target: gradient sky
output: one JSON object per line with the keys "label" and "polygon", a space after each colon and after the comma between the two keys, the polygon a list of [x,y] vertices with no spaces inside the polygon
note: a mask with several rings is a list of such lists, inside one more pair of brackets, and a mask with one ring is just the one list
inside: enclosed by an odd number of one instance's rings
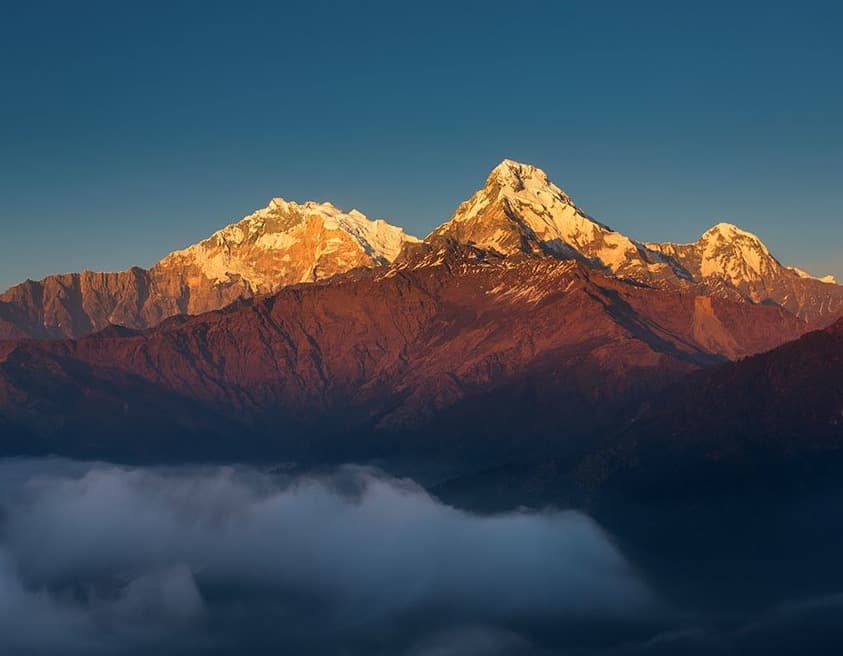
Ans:
{"label": "gradient sky", "polygon": [[448,217],[504,156],[538,165],[588,213],[638,239],[691,241],[716,221],[727,220],[759,234],[782,261],[843,280],[843,11],[833,2],[748,3],[718,2],[426,2],[409,9],[402,3],[309,2],[3,2],[0,22],[0,287],[55,272],[148,266],[168,252],[192,243],[276,197],[323,200],[389,220],[420,236]]}

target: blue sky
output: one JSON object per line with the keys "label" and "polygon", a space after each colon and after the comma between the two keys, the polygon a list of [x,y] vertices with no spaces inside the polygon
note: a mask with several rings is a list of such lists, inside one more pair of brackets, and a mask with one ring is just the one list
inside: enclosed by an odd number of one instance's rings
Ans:
{"label": "blue sky", "polygon": [[446,218],[504,156],[540,165],[588,213],[637,239],[691,241],[716,221],[726,220],[758,233],[782,261],[843,279],[843,83],[843,11],[833,3],[521,2],[378,3],[48,2],[2,3],[0,34],[0,287],[61,271],[148,266],[168,252],[191,243],[280,195],[291,200],[324,200],[392,221],[421,236]]}

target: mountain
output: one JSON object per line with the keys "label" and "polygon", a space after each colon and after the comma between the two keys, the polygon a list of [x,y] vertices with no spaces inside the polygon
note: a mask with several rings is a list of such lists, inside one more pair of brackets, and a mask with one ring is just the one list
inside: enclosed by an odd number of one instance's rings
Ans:
{"label": "mountain", "polygon": [[843,443],[843,319],[825,329],[811,332],[778,348],[738,361],[715,366],[695,374],[666,394],[659,404],[648,404],[611,449],[612,477],[641,470],[655,482],[657,474],[674,476],[692,470],[734,468],[751,471],[774,459],[785,461],[811,456],[840,456]]}
{"label": "mountain", "polygon": [[843,286],[836,285],[833,277],[815,278],[797,268],[782,266],[757,236],[728,223],[719,223],[704,233],[697,242],[689,244],[649,243],[647,247],[671,259],[683,268],[705,293],[732,298],[743,298],[754,303],[774,303],[810,323],[816,323],[843,312]]}
{"label": "mountain", "polygon": [[617,410],[706,365],[767,349],[804,332],[804,323],[779,308],[651,288],[599,273],[579,262],[549,258],[479,258],[412,268],[399,265],[351,272],[309,285],[291,286],[222,310],[168,322],[145,332],[111,330],[79,340],[7,342],[0,350],[0,413],[36,436],[32,443],[50,451],[101,457],[171,457],[178,448],[203,453],[299,455],[319,449],[361,451],[365,445],[407,449],[412,440],[429,453],[440,449],[452,456],[463,448],[486,454],[527,434],[543,435],[521,449],[537,447],[543,439],[555,449],[604,426]]}
{"label": "mountain", "polygon": [[117,273],[84,272],[60,275],[16,285],[0,297],[0,339],[79,337],[117,323],[134,329],[149,328],[172,316],[215,310],[242,299],[273,292],[287,285],[321,280],[358,267],[379,267],[396,261],[406,268],[461,260],[539,258],[575,260],[596,271],[647,286],[779,306],[816,327],[827,324],[843,312],[843,288],[829,279],[814,279],[798,269],[782,266],[757,237],[729,224],[719,223],[693,244],[647,243],[636,241],[587,216],[539,168],[506,159],[491,172],[484,186],[458,208],[452,217],[421,242],[381,220],[371,221],[355,210],[345,213],[329,203],[295,203],[276,198],[263,208],[194,245],[169,255],[148,270],[137,268]]}
{"label": "mountain", "polygon": [[[65,443],[91,451],[147,448],[156,454],[200,439],[236,453],[247,445],[259,451],[312,451],[318,443],[334,451],[342,440],[356,447],[370,440],[448,440],[475,446],[494,434],[507,441],[527,430],[556,438],[610,430],[628,408],[696,370],[768,350],[805,333],[808,325],[795,315],[814,300],[813,314],[832,312],[839,287],[807,278],[781,266],[756,237],[723,223],[692,245],[646,244],[629,239],[587,216],[537,168],[506,160],[492,171],[484,186],[421,243],[385,223],[323,203],[296,204],[280,200],[153,266],[115,274],[69,274],[15,287],[0,299],[0,323],[9,338],[90,334],[89,338],[51,342],[7,341],[0,349],[0,415],[59,452]],[[790,296],[775,302],[770,295],[783,289],[784,281],[791,285]]]}
{"label": "mountain", "polygon": [[812,276],[812,275],[797,267],[792,266],[787,268],[797,274],[800,278],[817,280],[824,283],[831,284],[837,284],[836,278],[832,275],[828,275],[821,277]]}
{"label": "mountain", "polygon": [[551,257],[564,260],[575,259],[596,270],[627,280],[651,286],[745,301],[756,304],[776,304],[811,324],[821,325],[843,312],[843,287],[835,284],[833,278],[816,279],[799,270],[782,266],[758,237],[731,224],[720,223],[709,230],[694,244],[645,243],[629,238],[590,217],[577,207],[567,194],[551,182],[543,171],[531,165],[505,160],[489,174],[484,186],[458,208],[451,219],[432,232],[422,244],[410,244],[398,261],[410,266],[425,266],[444,259],[455,244],[474,250],[474,258],[480,253],[508,257]]}
{"label": "mountain", "polygon": [[[821,594],[842,577],[840,560],[843,537],[838,529],[843,459],[843,321],[825,330],[814,331],[775,349],[739,361],[716,364],[693,373],[627,410],[613,429],[566,454],[550,458],[514,455],[504,463],[472,472],[457,473],[432,487],[431,493],[449,505],[488,513],[549,507],[586,509],[648,576],[648,581],[665,596],[701,613],[702,609],[745,608],[757,600],[767,608],[779,599],[806,598]],[[785,622],[786,628],[752,654],[782,654],[777,643],[792,626],[777,604],[770,624]],[[700,650],[672,644],[657,653],[747,653],[739,642],[737,649],[712,643]],[[786,653],[800,654],[820,624],[810,624]],[[816,654],[835,652],[820,638],[814,642]],[[838,627],[836,614],[829,622]]]}
{"label": "mountain", "polygon": [[[754,356],[702,368],[628,407],[605,432],[569,454],[548,458],[517,455],[505,463],[445,481],[434,492],[449,503],[487,510],[498,510],[523,506],[586,506],[592,511],[609,511],[607,518],[629,529],[628,519],[645,509],[660,509],[645,520],[655,526],[665,526],[665,508],[682,508],[666,525],[686,524],[685,530],[700,545],[706,544],[705,531],[697,524],[706,505],[710,505],[708,521],[715,525],[746,500],[777,498],[786,508],[799,496],[816,494],[835,500],[829,489],[839,489],[839,473],[843,460],[843,319],[835,324]],[[746,512],[738,520],[746,522]]]}
{"label": "mountain", "polygon": [[843,320],[828,328],[812,332],[768,352],[696,372],[660,398],[642,406],[635,420],[607,445],[586,457],[572,471],[572,476],[593,493],[609,497],[632,494],[649,499],[667,494],[687,499],[714,494],[736,494],[769,489],[782,496],[838,487],[843,456]]}
{"label": "mountain", "polygon": [[[345,213],[329,203],[308,202],[301,205],[275,197],[268,206],[221,230],[202,242],[171,254],[153,267],[153,274],[163,277],[181,277],[190,283],[197,279],[215,286],[241,284],[252,294],[271,293],[286,285],[319,280],[360,267],[371,267],[390,263],[395,259],[404,243],[418,240],[380,219],[372,221],[356,210]],[[190,315],[206,311],[200,300],[194,308],[187,308]]]}
{"label": "mountain", "polygon": [[650,283],[681,278],[684,273],[660,254],[590,218],[573,203],[569,196],[550,181],[544,172],[533,166],[504,159],[490,174],[484,186],[468,200],[460,205],[450,220],[432,232],[425,241],[434,247],[451,241],[507,256],[520,254],[547,255],[561,259],[576,259],[597,270],[624,278]]}
{"label": "mountain", "polygon": [[169,317],[180,314],[197,314],[221,308],[240,299],[273,292],[286,285],[323,279],[359,267],[377,266],[393,261],[404,243],[416,239],[380,219],[372,221],[356,210],[345,213],[329,203],[293,203],[276,197],[268,206],[221,230],[199,243],[169,255],[147,271],[137,267],[118,273],[85,272],[51,276],[41,281],[28,281],[10,289],[0,297],[0,339],[27,336],[41,338],[77,337],[93,333],[115,323],[139,330],[155,325]]}

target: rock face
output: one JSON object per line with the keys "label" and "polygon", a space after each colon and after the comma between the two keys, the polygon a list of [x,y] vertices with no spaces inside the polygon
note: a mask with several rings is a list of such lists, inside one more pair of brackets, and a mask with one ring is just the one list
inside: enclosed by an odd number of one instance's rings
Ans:
{"label": "rock face", "polygon": [[[0,298],[15,318],[6,324],[5,329],[0,324],[0,338],[27,336],[41,338],[75,337],[91,333],[112,323],[136,327],[153,325],[174,314],[178,314],[185,300],[179,296],[167,296],[160,293],[150,272],[139,268],[133,268],[124,272],[114,273],[83,272],[51,276],[41,281],[28,281],[11,288]],[[231,302],[227,297],[223,291],[220,296]]]}
{"label": "rock face", "polygon": [[779,308],[636,286],[594,271],[576,260],[485,258],[414,268],[391,267],[350,273],[311,285],[294,286],[225,310],[165,323],[141,334],[109,332],[74,341],[8,343],[0,352],[0,414],[33,433],[48,450],[124,457],[132,448],[165,457],[176,444],[209,454],[219,444],[241,455],[253,448],[270,453],[313,449],[327,434],[336,436],[330,444],[356,448],[373,436],[414,433],[428,440],[459,436],[457,443],[483,440],[496,433],[513,437],[534,426],[576,436],[600,424],[599,417],[706,364],[767,349],[804,331],[804,323]]}
{"label": "rock face", "polygon": [[86,272],[52,276],[40,281],[28,281],[12,288],[0,297],[0,339],[27,336],[42,338],[77,337],[92,333],[114,324],[140,329],[156,325],[168,317],[180,314],[197,314],[221,308],[240,299],[273,292],[289,284],[319,280],[356,268],[378,266],[393,261],[404,242],[417,240],[382,220],[371,221],[355,210],[345,213],[328,203],[295,203],[273,198],[268,206],[221,230],[202,242],[171,254],[148,270],[137,268],[117,273]]}

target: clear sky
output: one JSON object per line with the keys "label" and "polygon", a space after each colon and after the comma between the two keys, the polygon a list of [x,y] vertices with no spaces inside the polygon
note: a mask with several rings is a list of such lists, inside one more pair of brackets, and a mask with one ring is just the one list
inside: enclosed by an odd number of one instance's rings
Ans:
{"label": "clear sky", "polygon": [[3,2],[0,17],[0,287],[61,271],[148,266],[168,252],[194,242],[278,196],[298,201],[325,200],[391,221],[420,236],[448,217],[504,156],[538,165],[588,213],[639,240],[693,240],[715,221],[727,220],[759,234],[783,262],[843,279],[843,10],[834,2],[504,2],[178,2],[85,2]]}

